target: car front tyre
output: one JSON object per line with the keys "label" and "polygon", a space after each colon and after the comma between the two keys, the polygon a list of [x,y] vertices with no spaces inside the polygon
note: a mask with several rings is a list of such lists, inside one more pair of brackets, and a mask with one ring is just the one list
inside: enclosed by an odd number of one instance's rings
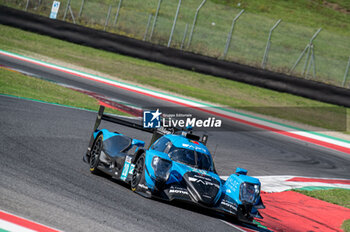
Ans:
{"label": "car front tyre", "polygon": [[100,172],[97,168],[99,164],[100,160],[99,160],[103,145],[103,134],[100,134],[95,140],[91,150],[90,157],[90,172],[94,174],[99,174]]}
{"label": "car front tyre", "polygon": [[137,190],[137,186],[139,185],[141,181],[144,177],[145,171],[145,154],[143,153],[137,160],[135,164],[135,166],[131,181],[131,190],[135,192]]}

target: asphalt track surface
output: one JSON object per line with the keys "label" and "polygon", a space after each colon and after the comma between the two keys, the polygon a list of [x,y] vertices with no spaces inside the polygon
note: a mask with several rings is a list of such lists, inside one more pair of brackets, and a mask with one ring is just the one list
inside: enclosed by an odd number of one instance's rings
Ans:
{"label": "asphalt track surface", "polygon": [[[81,159],[86,149],[96,114],[91,112],[1,96],[0,101],[0,152],[1,156],[0,169],[0,209],[67,231],[221,231],[234,231],[235,229],[224,223],[208,212],[181,204],[172,204],[146,199],[130,191],[127,186],[122,185],[111,179],[90,174],[88,167]],[[350,155],[278,135],[273,133],[256,129],[224,119],[225,131],[210,131],[208,146],[212,151],[218,145],[214,159],[219,175],[229,175],[238,166],[249,170],[249,175],[291,175],[336,178],[350,178]],[[82,79],[66,74],[0,56],[0,64],[19,69],[56,81],[82,88],[142,106],[169,106],[169,103],[149,97],[139,95],[120,89]],[[107,123],[103,123],[101,127],[121,131],[127,135],[149,141],[150,135]]]}

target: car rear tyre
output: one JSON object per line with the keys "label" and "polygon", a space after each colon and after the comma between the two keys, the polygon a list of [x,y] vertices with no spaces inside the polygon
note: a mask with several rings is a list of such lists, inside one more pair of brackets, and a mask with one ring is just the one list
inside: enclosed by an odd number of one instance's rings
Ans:
{"label": "car rear tyre", "polygon": [[99,164],[100,160],[99,160],[102,149],[103,143],[103,134],[100,134],[95,140],[91,150],[90,157],[90,172],[94,174],[99,174],[100,172],[97,168]]}
{"label": "car rear tyre", "polygon": [[137,160],[135,164],[135,166],[131,181],[131,190],[135,192],[137,189],[137,187],[140,183],[142,179],[143,177],[144,179],[145,165],[145,154],[142,154]]}

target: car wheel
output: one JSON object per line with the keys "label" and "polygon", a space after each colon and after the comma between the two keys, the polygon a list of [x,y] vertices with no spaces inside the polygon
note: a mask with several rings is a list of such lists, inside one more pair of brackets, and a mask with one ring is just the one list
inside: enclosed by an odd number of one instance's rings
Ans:
{"label": "car wheel", "polygon": [[144,176],[145,168],[145,154],[142,154],[137,160],[135,164],[134,172],[133,173],[131,183],[131,189],[132,191],[136,191],[137,190],[137,186],[139,185],[141,181]]}
{"label": "car wheel", "polygon": [[99,164],[100,160],[99,160],[102,149],[103,143],[103,134],[100,134],[95,140],[91,150],[90,157],[90,172],[94,174],[98,174],[99,172],[99,170],[97,168]]}

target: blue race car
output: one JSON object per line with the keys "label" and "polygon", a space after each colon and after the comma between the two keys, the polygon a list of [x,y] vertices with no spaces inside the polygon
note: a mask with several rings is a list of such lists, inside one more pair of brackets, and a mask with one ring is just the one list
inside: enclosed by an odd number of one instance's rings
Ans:
{"label": "blue race car", "polygon": [[[217,173],[210,153],[206,146],[207,136],[198,137],[190,131],[161,129],[148,129],[141,126],[118,118],[103,114],[105,108],[101,105],[96,121],[94,129],[87,152],[82,159],[90,165],[90,171],[95,174],[102,172],[131,185],[131,190],[147,197],[153,197],[168,200],[180,200],[196,204],[202,207],[208,208],[229,216],[233,216],[244,222],[252,222],[254,218],[262,218],[257,209],[265,208],[260,197],[261,184],[258,179],[248,176],[246,170],[237,167],[236,173],[229,176],[226,181],[221,179]],[[149,148],[145,148],[145,141],[134,139],[117,132],[111,132],[106,129],[98,129],[101,120],[105,120],[154,134]]]}

